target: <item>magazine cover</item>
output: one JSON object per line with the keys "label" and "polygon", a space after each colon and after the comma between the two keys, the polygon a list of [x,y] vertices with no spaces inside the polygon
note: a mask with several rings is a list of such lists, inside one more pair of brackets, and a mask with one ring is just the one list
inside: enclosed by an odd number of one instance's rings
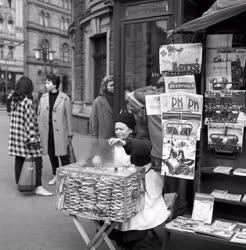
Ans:
{"label": "magazine cover", "polygon": [[244,125],[240,124],[226,123],[209,123],[208,126],[208,145],[209,149],[215,150],[216,152],[229,153],[242,152],[243,143]]}
{"label": "magazine cover", "polygon": [[232,44],[233,34],[208,34],[206,38],[206,47],[209,48],[220,48],[218,47],[227,48],[231,48],[232,46]]}
{"label": "magazine cover", "polygon": [[165,86],[165,92],[168,93],[172,93],[183,92],[192,93],[196,94],[196,85],[194,75],[185,75],[183,76],[178,76],[166,77],[164,78]]}
{"label": "magazine cover", "polygon": [[159,115],[161,114],[160,99],[160,95],[147,95],[145,96],[146,106],[146,114],[149,115]]}
{"label": "magazine cover", "polygon": [[190,44],[187,43],[183,44],[176,44],[164,45],[160,47],[159,52],[159,56],[160,72],[172,71],[176,72],[189,71],[197,73],[201,72],[202,51],[202,44],[200,43],[192,43]]}
{"label": "magazine cover", "polygon": [[212,195],[216,198],[221,199],[225,199],[226,196],[228,192],[227,190],[222,190],[216,189],[212,191],[211,195]]}
{"label": "magazine cover", "polygon": [[246,101],[245,90],[232,90],[230,91],[205,91],[205,123],[212,122],[219,122],[238,123],[246,125],[246,104],[245,106]]}
{"label": "magazine cover", "polygon": [[237,168],[233,171],[233,175],[246,176],[246,168]]}
{"label": "magazine cover", "polygon": [[235,234],[234,235],[231,240],[231,242],[246,244],[246,224],[240,223],[238,223]]}
{"label": "magazine cover", "polygon": [[213,196],[209,194],[200,193],[196,193],[195,195],[192,214],[192,219],[195,220],[201,221],[205,223],[211,224],[212,220],[214,203],[214,196]]}
{"label": "magazine cover", "polygon": [[218,63],[207,63],[206,66],[206,90],[228,90],[232,89],[232,73],[231,62],[222,62]]}
{"label": "magazine cover", "polygon": [[174,136],[164,136],[163,141],[162,156],[163,162],[162,171],[168,176],[179,178],[188,179],[194,179],[195,166],[196,148],[196,137],[190,137],[188,140],[186,136],[172,135]]}

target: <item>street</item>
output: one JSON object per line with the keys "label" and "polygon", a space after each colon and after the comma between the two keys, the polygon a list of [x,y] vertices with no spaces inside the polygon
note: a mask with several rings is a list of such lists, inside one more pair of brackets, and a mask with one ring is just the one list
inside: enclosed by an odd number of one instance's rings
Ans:
{"label": "street", "polygon": [[[85,249],[85,244],[82,239],[71,218],[61,212],[56,210],[55,200],[55,196],[49,197],[44,197],[28,194],[20,193],[17,189],[14,178],[14,157],[8,156],[7,145],[8,147],[8,135],[9,117],[5,111],[0,111],[0,157],[1,161],[0,166],[0,238],[0,250],[81,250]],[[47,157],[43,157],[43,186],[49,190],[55,193],[55,186],[50,187],[47,184],[52,177],[50,162]],[[73,142],[76,155],[79,155],[78,149],[88,150],[89,138],[75,133]],[[81,219],[90,238],[95,231],[95,227],[89,220]],[[102,245],[100,249],[104,250],[107,247]]]}

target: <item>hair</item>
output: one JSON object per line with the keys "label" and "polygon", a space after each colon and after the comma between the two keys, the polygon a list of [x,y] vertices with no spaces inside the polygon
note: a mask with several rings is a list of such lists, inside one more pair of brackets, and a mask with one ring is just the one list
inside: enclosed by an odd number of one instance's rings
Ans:
{"label": "hair", "polygon": [[26,97],[32,100],[33,98],[32,94],[33,92],[33,84],[30,78],[26,77],[27,76],[22,76],[17,82],[14,94],[13,95],[13,102],[16,103],[21,101]]}
{"label": "hair", "polygon": [[54,85],[55,85],[57,90],[59,89],[60,83],[60,76],[56,75],[52,73],[51,73],[47,75],[47,80],[52,81]]}
{"label": "hair", "polygon": [[100,92],[99,90],[101,96],[105,95],[105,93],[107,89],[107,85],[109,82],[114,80],[113,77],[113,75],[107,75],[109,76],[105,76],[102,81],[101,83],[100,90]]}

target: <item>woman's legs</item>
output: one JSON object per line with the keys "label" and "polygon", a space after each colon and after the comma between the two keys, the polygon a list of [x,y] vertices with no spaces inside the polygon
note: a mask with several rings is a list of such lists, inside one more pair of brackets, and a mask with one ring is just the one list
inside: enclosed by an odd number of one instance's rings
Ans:
{"label": "woman's legs", "polygon": [[48,136],[49,134],[48,143],[48,153],[50,160],[52,168],[52,171],[53,175],[56,175],[56,170],[59,166],[59,161],[57,156],[55,156],[55,150],[54,139],[53,128],[51,125],[49,128],[49,132]]}
{"label": "woman's legs", "polygon": [[22,168],[23,164],[25,160],[25,158],[24,157],[16,156],[15,157],[15,178],[16,184],[18,184]]}
{"label": "woman's legs", "polygon": [[42,186],[42,180],[41,182],[42,176],[42,169],[43,165],[42,161],[42,157],[37,157],[35,158],[36,168],[36,187],[41,186]]}

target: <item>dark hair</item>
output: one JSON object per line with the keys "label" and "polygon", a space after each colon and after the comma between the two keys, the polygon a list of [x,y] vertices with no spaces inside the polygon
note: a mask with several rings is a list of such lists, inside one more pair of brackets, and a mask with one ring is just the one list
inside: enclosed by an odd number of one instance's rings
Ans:
{"label": "dark hair", "polygon": [[108,82],[114,81],[114,79],[113,75],[107,75],[109,76],[105,76],[103,79],[101,83],[100,90],[100,92],[99,90],[101,96],[104,96],[107,89],[107,86]]}
{"label": "dark hair", "polygon": [[124,111],[119,114],[118,115],[115,120],[115,124],[116,122],[120,122],[126,124],[128,127],[129,128],[133,130],[133,131],[135,130],[136,122],[134,115],[126,111]]}
{"label": "dark hair", "polygon": [[55,85],[57,90],[59,89],[60,83],[60,76],[56,75],[52,73],[48,75],[47,76],[47,80],[52,81],[54,85]]}
{"label": "dark hair", "polygon": [[17,82],[14,94],[13,95],[13,102],[16,103],[23,100],[26,97],[32,100],[33,98],[32,94],[33,90],[33,84],[30,78],[26,77],[27,76],[22,76]]}

